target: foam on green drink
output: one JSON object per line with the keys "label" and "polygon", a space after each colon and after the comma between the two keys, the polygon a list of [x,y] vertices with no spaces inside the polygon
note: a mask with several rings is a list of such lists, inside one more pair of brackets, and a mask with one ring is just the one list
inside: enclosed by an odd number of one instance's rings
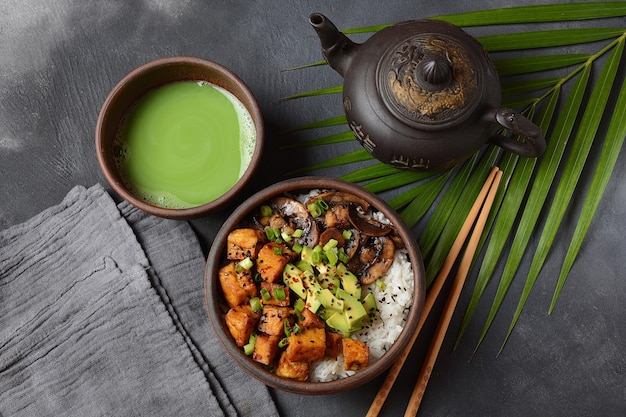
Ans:
{"label": "foam on green drink", "polygon": [[228,191],[244,173],[254,153],[255,141],[255,129],[250,114],[240,101],[226,90],[206,82],[181,81],[163,86],[149,93],[133,107],[122,124],[114,146],[117,165],[128,189],[150,204],[168,208],[186,208],[198,206],[214,200]]}

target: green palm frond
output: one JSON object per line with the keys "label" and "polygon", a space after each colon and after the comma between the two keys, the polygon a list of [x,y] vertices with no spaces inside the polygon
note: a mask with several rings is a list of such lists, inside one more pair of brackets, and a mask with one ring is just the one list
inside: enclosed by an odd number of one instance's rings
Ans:
{"label": "green palm frond", "polygon": [[[437,273],[461,226],[460,222],[471,207],[491,167],[497,163],[503,171],[503,183],[479,246],[484,252],[482,259],[475,266],[477,278],[458,333],[456,344],[460,342],[499,265],[504,265],[491,306],[475,348],[478,349],[499,311],[514,278],[525,273],[526,280],[502,347],[514,329],[570,206],[571,197],[582,188],[578,181],[584,169],[594,169],[591,182],[557,282],[549,312],[552,312],[599,204],[626,136],[626,82],[619,70],[623,64],[623,51],[626,41],[626,28],[601,27],[602,18],[626,16],[626,2],[593,2],[524,6],[431,17],[464,27],[479,26],[497,26],[502,33],[477,38],[493,57],[502,81],[503,105],[519,110],[543,129],[548,145],[545,154],[539,159],[520,158],[492,145],[487,146],[463,164],[444,173],[407,173],[377,162],[355,142],[343,115],[292,128],[289,132],[345,125],[345,131],[290,145],[295,146],[321,146],[352,140],[356,149],[297,172],[317,171],[339,166],[351,167],[358,162],[373,161],[370,165],[353,169],[341,178],[362,185],[377,193],[401,189],[389,202],[409,226],[424,225],[418,241],[425,260],[428,285]],[[573,21],[592,20],[599,27],[544,30],[506,33],[507,25]],[[286,96],[290,100],[319,95],[342,93],[341,85]],[[346,34],[375,32],[393,23],[343,30]],[[533,255],[530,270],[526,272],[518,270],[526,254]],[[599,151],[599,160],[594,167],[588,167],[587,155]],[[582,52],[562,54],[557,50],[564,46],[570,51],[580,48]],[[538,248],[528,246],[532,236],[539,236]],[[609,127],[603,135],[598,127],[605,121]],[[546,221],[540,222],[540,213],[547,213]],[[582,53],[583,47],[587,50],[597,48],[594,53]],[[315,63],[298,68],[321,65]],[[606,105],[615,99],[615,106]],[[599,77],[591,76],[599,70]]]}

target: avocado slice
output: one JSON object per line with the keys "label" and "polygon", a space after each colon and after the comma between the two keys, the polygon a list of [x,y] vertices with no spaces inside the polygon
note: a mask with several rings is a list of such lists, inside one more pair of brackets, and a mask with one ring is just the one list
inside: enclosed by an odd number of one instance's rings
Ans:
{"label": "avocado slice", "polygon": [[302,273],[303,277],[303,281],[306,287],[306,300],[305,305],[311,312],[316,313],[322,304],[320,300],[320,295],[322,288],[317,280],[313,274],[306,271]]}
{"label": "avocado slice", "polygon": [[344,302],[338,298],[333,295],[331,291],[327,288],[323,288],[320,293],[319,298],[322,304],[326,308],[335,310],[339,312],[343,312],[344,306]]}
{"label": "avocado slice", "polygon": [[371,323],[377,311],[377,306],[375,298],[372,293],[367,293],[361,302],[368,316],[361,321],[365,324]]}
{"label": "avocado slice", "polygon": [[343,263],[338,264],[336,269],[342,285],[343,289],[349,293],[356,298],[359,299],[361,298],[361,287],[360,283],[358,279]]}
{"label": "avocado slice", "polygon": [[302,277],[303,272],[294,265],[290,263],[288,263],[283,270],[283,282],[297,295],[301,298],[306,298],[306,289],[303,282]]}
{"label": "avocado slice", "polygon": [[330,316],[326,321],[326,323],[328,326],[341,332],[344,337],[350,337],[354,330],[350,326],[343,312],[336,312]]}
{"label": "avocado slice", "polygon": [[341,284],[339,279],[334,273],[330,272],[319,273],[318,278],[317,278],[322,288],[328,288],[334,295]]}
{"label": "avocado slice", "polygon": [[337,292],[337,298],[344,301],[344,314],[348,323],[349,327],[353,329],[362,327],[361,323],[363,319],[367,317],[367,312],[359,299],[353,296],[345,290],[340,288]]}

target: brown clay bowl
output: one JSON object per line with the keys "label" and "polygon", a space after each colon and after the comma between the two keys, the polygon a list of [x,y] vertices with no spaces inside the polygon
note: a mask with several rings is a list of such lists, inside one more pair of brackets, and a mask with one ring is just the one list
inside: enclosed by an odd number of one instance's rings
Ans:
{"label": "brown clay bowl", "polygon": [[[148,213],[162,217],[176,219],[191,219],[201,217],[222,207],[232,200],[250,180],[260,160],[264,141],[264,125],[260,109],[255,97],[243,81],[233,72],[219,64],[202,58],[183,56],[177,56],[158,59],[147,63],[128,74],[114,87],[105,100],[98,117],[95,135],[97,158],[102,171],[113,190],[130,203]],[[163,85],[179,81],[206,81],[225,89],[238,98],[251,114],[256,130],[256,143],[251,161],[241,178],[226,192],[212,201],[196,207],[179,209],[165,208],[150,204],[138,197],[126,187],[114,162],[114,140],[123,119],[131,107],[148,92]]]}
{"label": "brown clay bowl", "polygon": [[[277,183],[258,192],[249,198],[236,209],[225,222],[217,234],[209,252],[205,271],[204,282],[205,303],[208,317],[217,337],[227,354],[245,371],[268,386],[288,392],[302,394],[331,394],[356,388],[370,381],[380,375],[396,361],[416,330],[423,305],[425,293],[425,284],[423,260],[413,233],[407,227],[396,212],[384,201],[374,194],[357,185],[329,177],[301,177]],[[301,194],[315,189],[325,189],[349,192],[368,201],[372,207],[385,215],[393,224],[407,249],[413,272],[414,282],[414,290],[409,315],[402,331],[391,347],[383,356],[363,370],[357,371],[354,375],[327,382],[298,381],[277,376],[265,366],[256,362],[244,354],[242,349],[236,345],[225,323],[225,314],[228,308],[224,299],[218,277],[218,270],[223,264],[228,233],[239,226],[243,219],[247,218],[252,211],[270,198],[286,194]]]}

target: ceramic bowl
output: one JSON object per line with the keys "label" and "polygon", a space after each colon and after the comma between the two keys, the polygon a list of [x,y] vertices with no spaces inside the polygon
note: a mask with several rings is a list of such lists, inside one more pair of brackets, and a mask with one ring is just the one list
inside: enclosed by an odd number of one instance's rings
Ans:
{"label": "ceramic bowl", "polygon": [[[140,209],[157,216],[175,219],[191,219],[201,217],[222,207],[232,200],[248,183],[259,163],[264,141],[264,124],[257,100],[241,78],[223,66],[207,59],[184,56],[176,56],[158,59],[145,64],[126,75],[111,91],[104,102],[98,117],[95,135],[97,158],[102,171],[111,187],[124,199]],[[130,108],[149,92],[164,85],[179,81],[205,81],[221,87],[234,95],[248,109],[256,130],[256,140],[250,162],[238,181],[223,194],[208,203],[189,208],[165,208],[148,203],[136,195],[125,185],[115,164],[114,149],[114,141],[124,117],[128,114]]]}
{"label": "ceramic bowl", "polygon": [[[352,389],[362,385],[375,378],[386,370],[396,361],[416,330],[423,305],[425,292],[423,260],[414,236],[395,211],[385,202],[374,194],[357,185],[328,177],[301,177],[280,182],[261,190],[242,203],[229,217],[216,235],[208,255],[204,279],[205,300],[208,317],[218,339],[229,357],[248,373],[267,385],[284,391],[301,394],[329,394]],[[218,271],[224,264],[228,233],[241,226],[242,220],[249,219],[252,211],[273,197],[288,195],[300,195],[316,189],[342,191],[350,193],[369,202],[374,209],[382,213],[395,227],[407,250],[413,273],[414,287],[412,302],[407,320],[401,333],[385,354],[367,367],[350,376],[327,382],[298,381],[277,376],[268,367],[257,362],[244,354],[242,349],[236,345],[225,323],[225,315],[228,309],[219,282]]]}

